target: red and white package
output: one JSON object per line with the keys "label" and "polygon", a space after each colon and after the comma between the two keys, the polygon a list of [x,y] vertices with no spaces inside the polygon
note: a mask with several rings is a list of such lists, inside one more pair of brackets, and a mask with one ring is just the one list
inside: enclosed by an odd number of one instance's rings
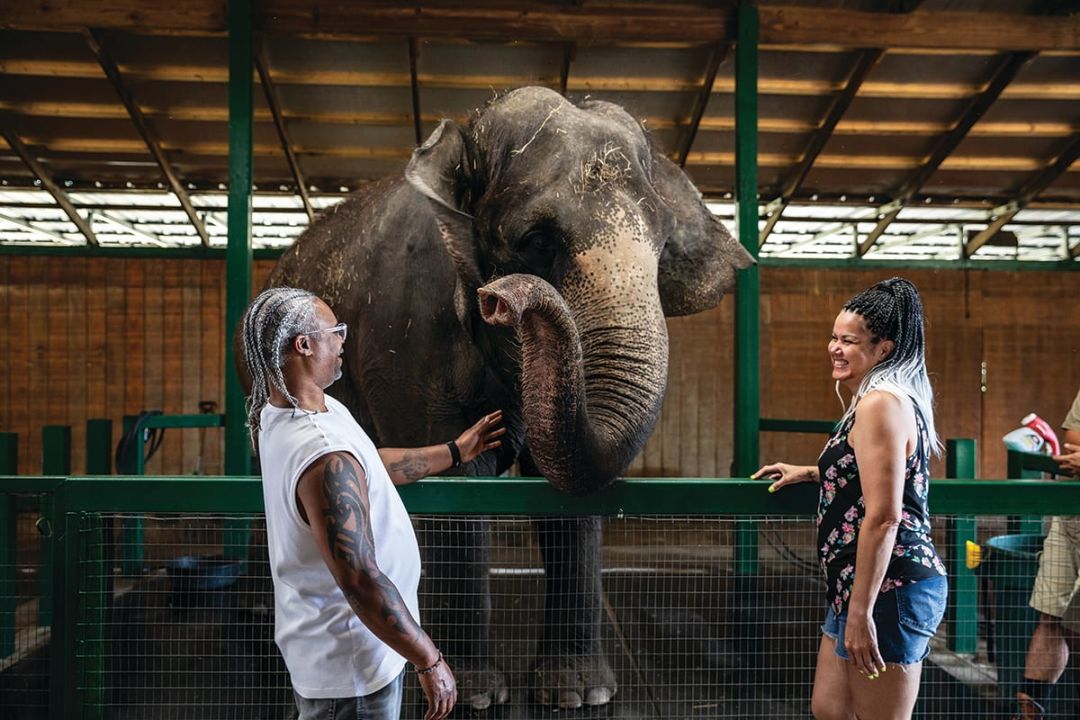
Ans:
{"label": "red and white package", "polygon": [[1061,455],[1061,448],[1059,440],[1056,434],[1050,425],[1044,420],[1034,413],[1030,413],[1021,420],[1021,424],[1032,429],[1042,437],[1049,447],[1052,455]]}

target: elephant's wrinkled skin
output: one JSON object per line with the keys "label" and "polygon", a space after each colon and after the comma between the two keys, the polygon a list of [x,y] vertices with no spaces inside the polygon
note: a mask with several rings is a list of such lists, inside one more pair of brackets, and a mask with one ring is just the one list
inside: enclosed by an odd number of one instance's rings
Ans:
{"label": "elephant's wrinkled skin", "polygon": [[[318,219],[284,255],[267,283],[303,287],[318,293],[351,328],[346,346],[346,375],[330,390],[347,404],[378,445],[414,446],[446,441],[491,409],[503,408],[508,431],[500,451],[480,457],[463,470],[469,475],[497,475],[521,458],[526,474],[537,470],[560,490],[579,496],[606,485],[625,469],[652,432],[665,391],[669,351],[664,315],[686,315],[713,307],[752,259],[709,212],[682,171],[651,147],[640,125],[618,106],[589,100],[576,106],[548,89],[524,87],[497,98],[476,113],[465,127],[445,120],[412,158],[402,178],[373,183]],[[606,703],[616,692],[615,678],[599,646],[601,611],[599,521],[587,518],[540,523],[539,534],[547,578],[545,626],[537,657],[535,699],[564,707]],[[488,538],[484,521],[454,527],[453,542],[433,542],[425,564],[434,597],[444,599],[425,621],[455,667],[463,699],[477,708],[506,700],[506,689],[489,649]]]}

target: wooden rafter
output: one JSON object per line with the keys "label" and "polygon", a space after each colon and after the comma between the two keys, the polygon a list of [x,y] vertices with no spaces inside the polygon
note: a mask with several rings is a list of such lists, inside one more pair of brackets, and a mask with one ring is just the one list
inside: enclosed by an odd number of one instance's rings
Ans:
{"label": "wooden rafter", "polygon": [[970,102],[952,129],[940,138],[926,162],[908,177],[894,196],[894,206],[884,211],[873,229],[858,246],[858,255],[862,257],[868,253],[878,241],[888,226],[898,217],[904,206],[925,184],[967,136],[971,129],[984,115],[1021,70],[1035,58],[1038,53],[1030,52],[1008,53],[998,66],[984,91]]}
{"label": "wooden rafter", "polygon": [[265,53],[264,39],[260,39],[256,46],[255,59],[255,64],[271,115],[280,140],[281,146],[310,223],[314,221],[314,212],[310,199],[304,177],[293,149],[287,130],[279,98],[270,73]]}
{"label": "wooden rafter", "polygon": [[418,73],[418,59],[419,53],[418,40],[414,37],[408,37],[408,46],[412,109],[412,113],[416,146],[418,147],[423,143]]}
{"label": "wooden rafter", "polygon": [[690,122],[684,133],[682,144],[679,151],[678,160],[679,167],[685,167],[686,161],[689,155],[701,122],[713,92],[716,76],[728,53],[729,45],[725,43],[712,46],[710,50],[701,87],[695,99]]}
{"label": "wooden rafter", "polygon": [[[296,70],[280,69],[275,72],[275,82],[300,85],[321,86],[408,88],[411,80],[409,73],[373,72],[334,69],[322,70]],[[568,90],[582,92],[696,92],[700,87],[700,81],[659,76],[593,76],[575,75],[568,83]],[[919,99],[962,100],[976,96],[983,90],[980,84],[959,82],[878,82],[864,82],[859,97],[890,99]],[[124,76],[144,81],[188,83],[225,83],[228,78],[227,67],[208,64],[125,64],[118,68]],[[554,74],[539,78],[530,74],[456,74],[436,72],[418,74],[418,80],[423,87],[454,89],[475,89],[506,88],[536,83],[554,86],[559,80]],[[0,73],[28,77],[98,78],[102,72],[96,63],[17,57],[0,58]],[[763,94],[803,97],[816,97],[833,94],[843,89],[843,83],[830,80],[775,77],[761,77],[758,90]],[[1014,100],[1080,100],[1080,81],[1064,81],[1055,83],[1037,82],[1011,85],[1002,96]],[[734,77],[716,79],[714,93],[734,92]]]}
{"label": "wooden rafter", "polygon": [[98,246],[98,241],[91,227],[90,222],[82,217],[74,207],[64,190],[60,188],[33,154],[29,150],[11,127],[1,127],[0,133],[9,146],[20,158],[46,191],[48,191],[67,216],[83,235],[90,246]]}
{"label": "wooden rafter", "polygon": [[[1063,174],[1080,158],[1080,134],[1076,134],[1065,146],[1052,163],[1025,184],[1018,193],[1015,200],[995,210],[990,225],[970,240],[964,247],[965,258],[970,258],[1002,229],[1010,220]],[[1075,251],[1071,256],[1076,257]]]}
{"label": "wooden rafter", "polygon": [[97,59],[105,75],[127,111],[133,124],[146,145],[165,178],[170,188],[179,201],[189,220],[199,237],[204,247],[209,247],[209,236],[202,221],[198,216],[188,194],[164,152],[159,141],[146,120],[122,78],[117,65],[105,46],[103,32],[83,28],[82,32],[87,44]]}
{"label": "wooden rafter", "polygon": [[820,127],[814,134],[798,166],[782,183],[779,197],[768,206],[770,213],[759,237],[759,246],[764,244],[784,211],[799,188],[857,94],[861,86],[872,71],[880,62],[884,55],[883,50],[866,50],[861,53],[841,93],[835,96]]}
{"label": "wooden rafter", "polygon": [[[0,100],[0,109],[31,116],[81,118],[128,118],[125,109],[114,104],[58,101]],[[968,133],[968,137],[1069,137],[1080,129],[1080,123],[1061,121],[981,121]],[[909,136],[941,135],[951,127],[944,122],[911,120],[893,121],[841,120],[832,133],[838,136],[886,135]],[[408,124],[412,119],[409,113],[349,111],[320,112],[283,108],[284,119],[330,124],[388,126]],[[151,106],[140,104],[144,117],[162,117],[193,122],[225,122],[228,118],[228,108],[224,106],[204,106],[186,105],[182,107]],[[820,126],[811,122],[791,118],[763,117],[758,120],[759,133],[789,134],[816,131]],[[729,114],[702,117],[698,130],[725,132],[734,130],[734,117]],[[687,120],[668,117],[653,116],[643,118],[645,125],[651,129],[676,128],[686,125]],[[272,121],[269,109],[255,108],[255,121],[263,122]],[[437,122],[444,116],[422,113],[423,122]]]}
{"label": "wooden rafter", "polygon": [[[256,27],[267,33],[328,35],[337,37],[418,36],[435,38],[514,39],[521,41],[613,43],[618,42],[720,42],[732,40],[733,18],[728,12],[693,4],[609,4],[562,6],[532,2],[494,2],[466,8],[399,1],[328,3],[317,0],[266,0],[257,4]],[[1080,50],[1080,16],[1053,18],[1007,13],[932,11],[895,14],[804,6],[760,6],[760,43],[861,48],[949,48],[975,50]],[[0,3],[0,27],[39,30],[75,30],[88,25],[161,34],[191,33],[218,34],[226,31],[226,0],[188,0],[181,4],[148,3],[143,0],[71,0],[47,5],[40,1]]]}
{"label": "wooden rafter", "polygon": [[565,97],[567,95],[570,70],[573,62],[576,58],[577,50],[577,43],[574,42],[564,43],[562,59],[560,70],[559,89],[561,94]]}

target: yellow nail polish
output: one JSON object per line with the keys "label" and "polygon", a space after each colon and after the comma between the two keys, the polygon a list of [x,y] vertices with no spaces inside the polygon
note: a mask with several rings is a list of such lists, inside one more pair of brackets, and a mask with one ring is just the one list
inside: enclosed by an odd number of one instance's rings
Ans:
{"label": "yellow nail polish", "polygon": [[776,489],[775,485],[770,485],[768,489],[769,494],[770,493],[774,493],[776,490]]}

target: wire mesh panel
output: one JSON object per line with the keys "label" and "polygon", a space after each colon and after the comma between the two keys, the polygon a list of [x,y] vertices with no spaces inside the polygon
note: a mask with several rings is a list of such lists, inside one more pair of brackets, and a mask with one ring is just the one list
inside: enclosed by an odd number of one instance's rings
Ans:
{"label": "wire mesh panel", "polygon": [[[504,718],[807,718],[825,605],[813,523],[810,519],[757,516],[636,516],[601,518],[422,516],[414,517],[424,562],[420,591],[422,623],[450,661],[462,689],[456,718],[486,707],[480,716]],[[133,515],[80,515],[76,666],[83,716],[115,718],[291,718],[296,714],[288,677],[273,639],[273,595],[260,516],[147,516],[144,521],[142,568],[136,573],[121,573]],[[950,607],[924,663],[916,718],[1010,718],[1039,616],[1028,606],[1043,546],[1039,519],[935,516],[935,542],[950,571]],[[1047,717],[1077,717],[1075,666],[1058,681]],[[426,706],[413,673],[407,672],[402,718],[422,718]],[[982,546],[981,554],[967,547],[972,537]]]}
{"label": "wire mesh panel", "polygon": [[[77,656],[84,717],[165,719],[240,720],[251,718],[289,718],[295,713],[287,674],[273,639],[273,597],[261,518],[250,516],[145,516],[139,554],[134,546],[132,515],[83,515],[80,519],[80,568]],[[141,566],[131,573],[131,558],[141,556]]]}
{"label": "wire mesh panel", "polygon": [[0,699],[0,717],[27,718],[43,717],[47,711],[52,596],[50,564],[46,562],[52,528],[43,524],[38,528],[35,524],[40,515],[40,507],[51,499],[46,495],[11,495],[0,495]]}

